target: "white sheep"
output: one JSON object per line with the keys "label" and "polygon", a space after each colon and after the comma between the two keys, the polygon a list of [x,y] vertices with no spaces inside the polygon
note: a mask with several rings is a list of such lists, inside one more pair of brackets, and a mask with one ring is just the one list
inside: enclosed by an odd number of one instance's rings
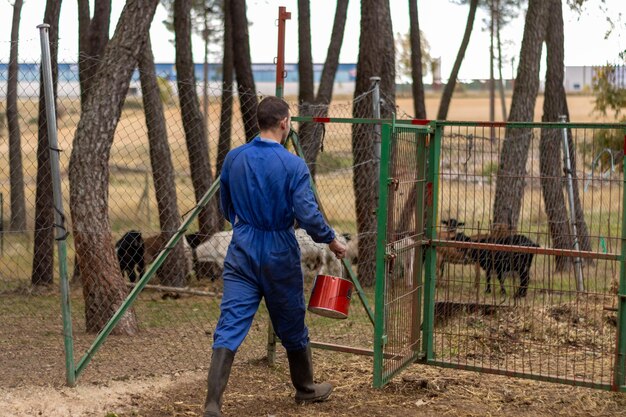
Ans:
{"label": "white sheep", "polygon": [[[309,235],[302,229],[297,229],[295,233],[301,252],[301,264],[304,277],[310,279],[319,274],[341,276],[341,263],[330,250],[327,244],[323,244],[315,243]],[[232,238],[232,231],[222,231],[214,234],[211,238],[199,245],[196,249],[196,258],[198,262],[214,263],[223,269],[224,262],[230,242]],[[341,236],[337,238],[345,243],[345,239]]]}

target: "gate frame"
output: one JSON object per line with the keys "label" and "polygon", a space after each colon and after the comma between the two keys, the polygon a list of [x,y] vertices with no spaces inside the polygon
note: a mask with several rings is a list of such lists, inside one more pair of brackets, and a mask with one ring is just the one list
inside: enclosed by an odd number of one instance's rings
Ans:
{"label": "gate frame", "polygon": [[[394,254],[388,251],[388,235],[390,188],[397,184],[398,180],[392,177],[390,171],[395,143],[395,134],[398,128],[415,130],[417,177],[415,181],[417,203],[415,213],[417,234],[426,233],[423,222],[423,202],[432,205],[434,200],[432,196],[432,182],[426,169],[426,159],[433,166],[430,160],[437,157],[437,146],[428,146],[437,142],[431,139],[433,135],[433,124],[426,121],[411,121],[411,124],[402,123],[398,124],[393,119],[391,124],[387,123],[382,125],[381,156],[379,178],[379,191],[377,215],[375,314],[373,384],[374,388],[382,388],[389,380],[423,356],[422,351],[419,347],[419,338],[424,343],[425,331],[420,334],[422,297],[426,300],[425,294],[430,291],[428,287],[422,287],[422,254],[424,242],[416,242],[414,260],[413,283],[412,310],[415,319],[410,320],[410,339],[414,349],[412,354],[402,358],[402,362],[395,370],[385,373],[384,366],[384,359],[390,356],[384,352],[388,341],[385,311],[386,275]],[[434,273],[436,260],[432,253],[429,257],[427,249],[426,274]],[[424,313],[431,310],[429,305],[423,304]],[[430,211],[427,220],[432,218]],[[425,235],[430,238],[430,232]],[[426,207],[432,211],[432,207]]]}

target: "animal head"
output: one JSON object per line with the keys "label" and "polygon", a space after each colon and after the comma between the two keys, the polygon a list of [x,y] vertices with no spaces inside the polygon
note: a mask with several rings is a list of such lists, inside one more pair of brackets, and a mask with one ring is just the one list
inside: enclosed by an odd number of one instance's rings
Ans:
{"label": "animal head", "polygon": [[141,232],[135,230],[131,230],[127,232],[116,242],[115,246],[117,250],[130,251],[130,250],[137,251],[144,247],[144,243]]}
{"label": "animal head", "polygon": [[454,231],[461,227],[465,224],[464,222],[460,222],[456,219],[454,218],[450,218],[446,220],[442,220],[441,223],[446,226],[447,231]]}

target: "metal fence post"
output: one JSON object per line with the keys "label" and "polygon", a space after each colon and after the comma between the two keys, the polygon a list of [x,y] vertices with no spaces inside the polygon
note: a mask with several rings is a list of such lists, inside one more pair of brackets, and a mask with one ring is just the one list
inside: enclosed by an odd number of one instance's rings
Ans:
{"label": "metal fence post", "polygon": [[[621,236],[620,276],[617,305],[618,309],[617,316],[616,343],[616,355],[613,374],[614,378],[612,388],[615,391],[619,391],[625,385],[626,367],[626,215],[626,170],[622,174],[622,213]],[[626,148],[626,130],[624,130],[624,145]],[[623,158],[623,162],[626,163],[626,154]]]}
{"label": "metal fence post", "polygon": [[[291,20],[291,13],[286,11],[286,7],[280,5],[278,16],[278,47],[276,61],[276,84],[275,89],[277,98],[283,98],[284,94],[284,79],[286,75],[284,70],[285,64],[285,38],[286,20]],[[270,319],[268,321],[267,361],[269,365],[273,366],[275,361],[277,338]]]}
{"label": "metal fence post", "polygon": [[69,386],[74,386],[76,381],[76,375],[74,361],[70,298],[69,293],[69,285],[67,273],[67,248],[66,244],[67,232],[65,228],[65,220],[60,178],[59,155],[57,136],[56,114],[50,54],[49,35],[50,24],[42,24],[37,26],[40,31],[42,58],[41,62],[44,88],[50,156],[54,209],[55,232],[58,250],[59,275],[61,296],[61,303],[65,351],[66,371],[66,381]]}
{"label": "metal fence post", "polygon": [[387,235],[388,205],[389,181],[389,167],[392,129],[390,125],[386,124],[382,126],[383,141],[382,164],[379,175],[379,195],[377,215],[376,269],[375,298],[374,360],[374,370],[373,387],[380,388],[384,386],[383,373],[383,366],[384,346],[386,342],[385,327],[385,295],[386,277]]}
{"label": "metal fence post", "polygon": [[[570,154],[569,151],[567,127],[564,127],[562,131],[563,161],[567,179],[567,185],[569,208],[570,227],[573,235],[574,243],[574,249],[579,252],[579,244],[577,231],[575,207],[572,175]],[[582,265],[581,258],[577,256],[574,259],[575,272],[576,276],[577,292],[584,292],[584,285],[582,273]],[[567,116],[561,115],[558,122],[567,123]]]}
{"label": "metal fence post", "polygon": [[[434,122],[435,133],[431,137],[429,145],[428,161],[426,177],[426,196],[425,200],[427,212],[426,233],[426,239],[430,242],[436,238],[436,218],[438,211],[438,200],[439,162],[441,147],[441,142],[443,127]],[[436,248],[430,243],[426,248],[426,250],[423,313],[422,338],[423,353],[426,361],[434,359],[433,341],[434,325],[435,293],[436,253]]]}

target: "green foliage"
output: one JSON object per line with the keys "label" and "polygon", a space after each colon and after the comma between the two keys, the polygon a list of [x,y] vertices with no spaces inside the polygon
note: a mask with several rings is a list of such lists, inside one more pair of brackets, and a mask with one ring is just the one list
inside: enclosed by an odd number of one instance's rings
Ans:
{"label": "green foliage", "polygon": [[[223,4],[224,0],[192,0],[191,13],[191,17],[192,29],[195,34],[202,38],[205,42],[216,43],[220,42],[223,31]],[[168,13],[167,18],[162,22],[170,32],[174,32],[173,14],[174,12],[174,0],[159,0]]]}
{"label": "green foliage", "polygon": [[316,174],[322,174],[329,173],[341,169],[347,169],[353,166],[353,159],[351,155],[347,155],[343,156],[339,154],[335,153],[327,152],[321,152],[318,156],[317,161],[317,165]]}
{"label": "green foliage", "polygon": [[483,176],[489,178],[489,182],[491,182],[491,180],[492,176],[496,175],[499,167],[497,162],[489,162],[483,166],[481,174]]}
{"label": "green foliage", "polygon": [[614,65],[608,64],[603,67],[597,69],[593,79],[593,93],[595,97],[595,102],[594,111],[605,117],[609,111],[613,111],[615,119],[619,119],[623,111],[626,107],[626,85],[619,85],[618,81],[617,72],[618,67]]}
{"label": "green foliage", "polygon": [[[412,68],[411,61],[411,54],[410,31],[405,34],[397,33],[395,38],[396,56],[396,72],[399,77],[411,77],[411,72]],[[428,73],[429,69],[433,74],[436,70],[434,66],[438,64],[437,60],[432,58],[430,52],[430,46],[423,32],[420,30],[420,43],[422,59],[422,71],[424,75]]]}
{"label": "green foliage", "polygon": [[167,78],[163,77],[157,77],[157,83],[161,100],[163,104],[168,105],[172,104],[174,95],[172,87]]}
{"label": "green foliage", "polygon": [[[623,149],[624,141],[623,134],[620,130],[612,129],[602,129],[595,132],[593,141],[595,149],[610,149],[614,155]],[[605,152],[600,158],[600,170],[603,172],[611,168],[610,156]],[[617,164],[618,160],[613,162]],[[623,164],[621,164],[622,170],[623,168]]]}

